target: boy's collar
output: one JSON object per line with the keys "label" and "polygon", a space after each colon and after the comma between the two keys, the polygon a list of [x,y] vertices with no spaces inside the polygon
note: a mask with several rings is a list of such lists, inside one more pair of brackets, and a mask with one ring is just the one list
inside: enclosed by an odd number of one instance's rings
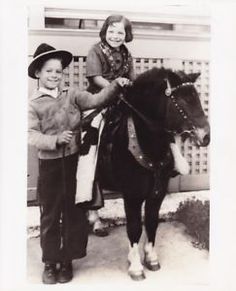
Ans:
{"label": "boy's collar", "polygon": [[[52,98],[56,98],[47,92],[44,92],[44,90],[41,91],[42,88],[37,88],[39,89],[36,89],[33,93],[31,98],[29,99],[33,100],[44,96],[51,96]],[[66,87],[59,89],[57,92],[57,96],[59,96],[62,92],[67,91],[68,91],[69,88],[67,87]],[[49,90],[45,89],[48,91],[51,91]]]}
{"label": "boy's collar", "polygon": [[50,90],[49,89],[42,87],[40,87],[39,90],[41,92],[51,96],[54,98],[57,98],[59,94],[58,95],[59,91],[58,87],[54,88],[56,89]]}

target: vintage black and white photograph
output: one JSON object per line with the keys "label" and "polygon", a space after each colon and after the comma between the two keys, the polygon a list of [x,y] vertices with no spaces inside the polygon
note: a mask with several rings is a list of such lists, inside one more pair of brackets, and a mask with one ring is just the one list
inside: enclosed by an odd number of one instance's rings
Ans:
{"label": "vintage black and white photograph", "polygon": [[124,283],[131,281],[163,282],[167,280],[176,283],[207,284],[209,279],[209,214],[210,199],[209,174],[210,168],[208,151],[210,142],[209,106],[210,100],[209,87],[210,71],[210,11],[186,6],[162,5],[155,11],[110,10],[108,5],[106,10],[96,9],[80,9],[75,6],[29,5],[28,26],[29,63],[28,162],[28,231],[27,274],[31,282],[47,284],[65,283],[110,282],[117,280]]}
{"label": "vintage black and white photograph", "polygon": [[[225,173],[224,156],[228,154],[231,147],[229,141],[227,149],[220,145],[227,133],[219,121],[228,117],[227,113],[216,118],[214,104],[219,106],[216,91],[223,92],[219,77],[225,73],[215,74],[216,58],[224,50],[212,49],[216,33],[214,9],[209,4],[192,5],[185,3],[158,3],[150,5],[112,4],[106,1],[92,5],[67,1],[37,1],[24,5],[24,17],[25,33],[24,48],[25,68],[22,72],[22,86],[25,85],[25,96],[21,97],[25,105],[25,117],[24,155],[25,179],[23,187],[25,200],[22,214],[25,218],[23,237],[25,249],[23,264],[24,280],[28,287],[55,285],[73,288],[84,286],[92,287],[97,285],[108,286],[118,284],[140,288],[153,288],[158,285],[161,290],[169,290],[170,286],[191,286],[199,290],[209,290],[215,277],[214,270],[223,270],[216,256],[224,232],[218,234],[215,216],[223,216],[219,201],[225,193],[218,194],[224,187],[218,184]],[[219,169],[213,159],[216,155],[223,164]],[[228,260],[221,253],[220,258],[229,270]],[[219,222],[219,228],[228,231],[231,226],[223,227]],[[216,152],[211,151],[217,141]],[[235,30],[228,26],[229,34]],[[231,219],[231,209],[226,216]],[[215,282],[223,282],[219,277]],[[226,31],[223,25],[222,32]]]}

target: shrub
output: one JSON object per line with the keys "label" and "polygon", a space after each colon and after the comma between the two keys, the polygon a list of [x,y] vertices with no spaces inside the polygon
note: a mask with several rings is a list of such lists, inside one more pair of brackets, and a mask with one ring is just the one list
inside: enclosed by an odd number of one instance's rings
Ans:
{"label": "shrub", "polygon": [[175,216],[176,220],[182,222],[186,227],[187,233],[191,235],[195,240],[193,243],[193,245],[199,248],[203,248],[209,250],[209,214],[210,210],[209,209],[209,201],[202,202],[202,201],[194,199],[195,200],[186,200],[185,202],[181,202],[176,212]]}

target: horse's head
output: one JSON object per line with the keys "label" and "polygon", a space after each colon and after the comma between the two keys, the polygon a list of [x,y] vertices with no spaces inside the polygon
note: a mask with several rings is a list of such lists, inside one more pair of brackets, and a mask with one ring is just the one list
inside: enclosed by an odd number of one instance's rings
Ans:
{"label": "horse's head", "polygon": [[210,141],[210,129],[208,121],[206,116],[203,111],[198,93],[194,86],[195,81],[199,77],[199,73],[186,74],[181,71],[177,72],[169,72],[166,79],[165,78],[166,86],[165,95],[168,100],[168,104],[167,108],[166,117],[167,126],[168,130],[175,132],[185,137],[190,137],[197,146],[207,146]]}
{"label": "horse's head", "polygon": [[203,111],[198,93],[194,85],[195,81],[199,77],[200,73],[186,74],[182,71],[174,72],[169,69],[159,68],[154,68],[139,75],[127,93],[130,102],[142,116],[141,119],[145,120],[146,124],[153,125],[148,128],[161,128],[174,134],[179,134],[184,138],[191,137],[194,143],[198,146],[207,146],[210,141],[210,127],[206,116]]}

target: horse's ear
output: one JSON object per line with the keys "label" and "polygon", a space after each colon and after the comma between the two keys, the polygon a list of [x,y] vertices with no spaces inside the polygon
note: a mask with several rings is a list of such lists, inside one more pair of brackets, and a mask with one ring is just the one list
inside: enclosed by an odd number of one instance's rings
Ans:
{"label": "horse's ear", "polygon": [[200,73],[193,73],[187,74],[187,76],[190,82],[194,83],[200,75],[202,73],[198,72]]}
{"label": "horse's ear", "polygon": [[175,72],[182,82],[190,82],[194,83],[200,75],[201,74],[200,72],[196,73],[191,73],[187,74],[183,71],[177,71]]}

